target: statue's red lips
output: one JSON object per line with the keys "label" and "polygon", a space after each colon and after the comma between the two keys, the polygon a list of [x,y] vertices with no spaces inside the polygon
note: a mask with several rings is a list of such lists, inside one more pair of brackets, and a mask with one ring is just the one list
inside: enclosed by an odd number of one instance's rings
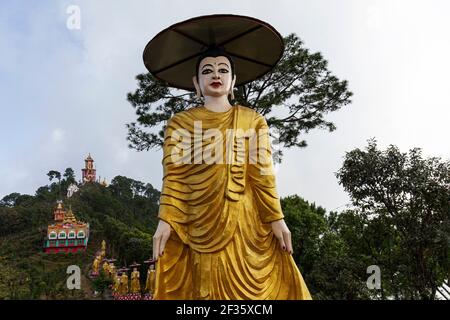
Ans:
{"label": "statue's red lips", "polygon": [[213,82],[212,81],[211,86],[215,88],[220,86],[223,84],[220,82]]}

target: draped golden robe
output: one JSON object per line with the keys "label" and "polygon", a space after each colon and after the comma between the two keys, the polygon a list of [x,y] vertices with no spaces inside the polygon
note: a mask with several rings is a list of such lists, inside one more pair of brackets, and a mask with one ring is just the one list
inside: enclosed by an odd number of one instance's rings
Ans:
{"label": "draped golden robe", "polygon": [[[237,151],[226,153],[227,129],[255,129],[258,138],[268,138],[267,131],[261,135],[259,130],[268,128],[264,117],[251,108],[236,106],[225,112],[213,112],[202,106],[175,114],[167,123],[163,151],[163,184],[160,202],[159,218],[171,225],[171,234],[164,250],[163,256],[158,259],[156,269],[155,299],[208,299],[221,300],[256,299],[311,299],[308,289],[291,255],[281,250],[278,241],[273,234],[270,222],[284,218],[282,212],[273,174],[261,174],[262,170],[273,170],[273,162],[249,161],[249,139],[244,139],[246,158],[245,163],[225,159],[236,159]],[[223,143],[223,163],[206,163],[195,159],[210,146]],[[173,160],[174,147],[179,149],[180,141],[188,141],[192,149],[191,164]],[[217,128],[223,135],[223,139],[208,138],[207,130]],[[194,131],[200,120],[203,137],[196,139]],[[228,136],[236,148],[237,135]],[[271,159],[270,146],[263,151]],[[180,140],[189,135],[192,140]]]}

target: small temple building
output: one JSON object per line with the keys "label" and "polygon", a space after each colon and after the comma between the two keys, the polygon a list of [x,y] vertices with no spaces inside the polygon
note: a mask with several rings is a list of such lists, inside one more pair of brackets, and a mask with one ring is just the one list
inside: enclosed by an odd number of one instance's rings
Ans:
{"label": "small temple building", "polygon": [[58,201],[57,206],[54,211],[54,217],[55,223],[48,226],[46,238],[44,244],[44,250],[46,253],[71,252],[84,251],[87,247],[89,236],[89,224],[84,222],[78,221],[77,220],[71,208],[67,212],[64,207],[62,201]]}

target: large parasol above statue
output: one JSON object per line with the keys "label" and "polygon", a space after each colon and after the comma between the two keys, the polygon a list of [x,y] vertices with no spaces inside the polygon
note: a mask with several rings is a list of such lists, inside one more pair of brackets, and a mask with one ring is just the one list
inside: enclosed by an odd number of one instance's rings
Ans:
{"label": "large parasol above statue", "polygon": [[192,77],[196,72],[195,68],[198,57],[204,52],[212,48],[220,48],[233,58],[237,77],[236,86],[242,85],[251,82],[269,72],[281,58],[284,50],[283,38],[276,29],[267,23],[251,17],[226,14],[218,14],[193,18],[173,25],[158,33],[146,46],[143,54],[144,64],[152,75],[173,87],[190,91],[195,91],[192,81]]}

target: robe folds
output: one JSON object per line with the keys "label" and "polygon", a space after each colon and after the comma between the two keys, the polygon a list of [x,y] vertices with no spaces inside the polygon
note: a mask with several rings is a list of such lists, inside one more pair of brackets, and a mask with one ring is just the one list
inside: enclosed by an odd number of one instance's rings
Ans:
{"label": "robe folds", "polygon": [[253,109],[237,105],[224,112],[213,112],[202,106],[177,113],[168,121],[165,131],[163,151],[163,183],[158,217],[171,225],[171,235],[165,246],[163,256],[158,259],[156,269],[155,299],[188,300],[194,299],[241,300],[311,299],[310,293],[292,256],[282,250],[271,229],[271,222],[284,218],[276,188],[267,124],[265,118]]}

